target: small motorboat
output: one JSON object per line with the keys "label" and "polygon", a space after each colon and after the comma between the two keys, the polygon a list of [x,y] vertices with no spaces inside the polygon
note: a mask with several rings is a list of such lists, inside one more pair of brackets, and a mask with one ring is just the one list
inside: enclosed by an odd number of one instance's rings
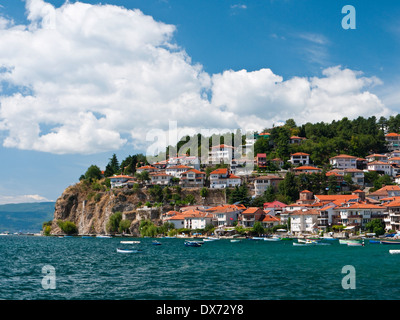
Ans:
{"label": "small motorboat", "polygon": [[347,246],[365,246],[364,242],[349,242],[348,241]]}
{"label": "small motorboat", "polygon": [[202,245],[203,244],[196,241],[185,241],[184,245],[190,247],[201,247]]}
{"label": "small motorboat", "polygon": [[381,244],[388,245],[400,245],[400,241],[381,241]]}
{"label": "small motorboat", "polygon": [[231,240],[230,241],[230,242],[235,243],[241,242],[241,240],[237,239],[233,239]]}
{"label": "small motorboat", "polygon": [[392,254],[400,254],[400,250],[389,250],[389,253]]}
{"label": "small motorboat", "polygon": [[113,238],[111,236],[107,235],[97,235],[96,238]]}
{"label": "small motorboat", "polygon": [[160,245],[162,244],[158,241],[153,241],[152,244],[155,245]]}
{"label": "small motorboat", "polygon": [[277,241],[281,241],[282,239],[278,237],[272,237],[270,238],[266,237],[262,239],[265,241],[269,241],[272,242]]}
{"label": "small motorboat", "polygon": [[136,249],[127,249],[117,248],[117,252],[120,253],[139,253],[143,251],[144,250]]}
{"label": "small motorboat", "polygon": [[141,242],[139,241],[120,241],[121,244],[138,244]]}
{"label": "small motorboat", "polygon": [[316,244],[316,242],[312,241],[307,241],[303,242],[293,242],[293,245],[296,246],[312,246]]}

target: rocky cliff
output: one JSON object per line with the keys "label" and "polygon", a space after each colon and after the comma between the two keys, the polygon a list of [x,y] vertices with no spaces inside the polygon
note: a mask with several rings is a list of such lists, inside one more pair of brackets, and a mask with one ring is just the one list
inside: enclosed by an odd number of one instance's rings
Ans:
{"label": "rocky cliff", "polygon": [[[118,211],[123,213],[123,219],[131,220],[131,225],[130,230],[133,235],[138,235],[138,228],[141,220],[149,219],[160,226],[162,213],[172,210],[179,210],[179,208],[166,204],[161,207],[153,208],[142,207],[147,201],[154,202],[154,198],[149,191],[149,189],[143,188],[135,190],[131,189],[116,189],[105,191],[98,188],[95,191],[92,186],[84,182],[80,182],[72,186],[68,187],[56,201],[51,233],[55,235],[63,233],[57,224],[57,220],[71,221],[77,226],[79,234],[108,234],[106,226],[111,215]],[[219,205],[225,202],[225,194],[224,190],[214,190],[210,189],[206,198],[200,197],[200,189],[194,188],[177,190],[172,187],[170,189],[172,194],[178,194],[181,199],[185,199],[190,193],[194,196],[196,205]]]}

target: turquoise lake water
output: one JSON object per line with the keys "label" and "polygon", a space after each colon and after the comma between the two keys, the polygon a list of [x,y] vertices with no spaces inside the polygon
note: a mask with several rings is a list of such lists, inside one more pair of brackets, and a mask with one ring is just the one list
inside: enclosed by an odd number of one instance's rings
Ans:
{"label": "turquoise lake water", "polygon": [[[391,300],[400,298],[400,255],[389,255],[389,249],[400,249],[400,246],[365,243],[365,247],[349,247],[334,241],[332,245],[303,247],[293,246],[293,241],[274,242],[243,240],[239,243],[232,243],[228,240],[208,241],[201,247],[184,247],[184,239],[157,239],[163,244],[159,246],[152,245],[152,239],[113,238],[109,239],[89,238],[71,238],[16,236],[2,236],[0,240],[0,299],[11,300],[219,300],[368,300]],[[117,247],[128,246],[119,244],[121,240],[141,240],[140,244],[134,246],[144,251],[138,254],[123,254],[115,252]],[[343,289],[342,280],[347,274],[342,272],[342,268],[347,265],[353,266],[355,271],[355,289]],[[45,289],[41,283],[46,274],[42,273],[43,266],[53,266],[55,271],[55,289]]]}

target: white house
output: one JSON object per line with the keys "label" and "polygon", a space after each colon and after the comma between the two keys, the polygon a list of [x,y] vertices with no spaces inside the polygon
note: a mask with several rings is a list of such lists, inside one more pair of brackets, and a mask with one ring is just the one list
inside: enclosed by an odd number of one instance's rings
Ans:
{"label": "white house", "polygon": [[372,154],[367,156],[366,155],[366,160],[369,162],[378,161],[382,162],[386,162],[388,161],[388,157],[387,155],[379,154]]}
{"label": "white house", "polygon": [[185,211],[184,216],[185,221],[184,223],[184,227],[190,229],[203,229],[209,224],[213,224],[214,217],[213,214],[193,209]]}
{"label": "white house", "polygon": [[206,173],[200,171],[195,169],[191,169],[187,171],[180,174],[180,184],[185,187],[200,187],[204,186]]}
{"label": "white house", "polygon": [[211,147],[209,154],[208,163],[211,164],[218,164],[223,163],[227,164],[231,162],[234,158],[234,154],[235,148],[232,146],[230,146],[223,144],[220,145]]}
{"label": "white house", "polygon": [[111,185],[111,188],[122,187],[126,186],[128,185],[128,181],[132,179],[133,177],[126,175],[115,175],[111,177],[109,177]]}
{"label": "white house", "polygon": [[304,233],[314,233],[318,228],[318,223],[319,211],[316,209],[305,209],[296,211],[290,213],[291,232],[295,234]]}
{"label": "white house", "polygon": [[343,154],[337,156],[329,158],[330,164],[334,167],[332,168],[345,169],[350,169],[348,168],[356,169],[357,167],[357,157],[352,156]]}
{"label": "white house", "polygon": [[229,172],[227,168],[221,168],[215,170],[210,173],[210,188],[222,188],[239,186],[241,183],[241,178],[230,173]]}
{"label": "white house", "polygon": [[295,153],[290,155],[290,160],[287,161],[293,165],[309,165],[310,163],[310,155],[306,153],[300,152]]}
{"label": "white house", "polygon": [[162,172],[158,173],[150,174],[151,184],[156,185],[154,184],[163,185],[168,185],[171,183],[172,177],[172,176],[164,172]]}
{"label": "white house", "polygon": [[174,177],[179,178],[181,177],[181,174],[193,168],[188,166],[182,165],[174,165],[176,166],[167,167],[165,170],[166,173]]}
{"label": "white house", "polygon": [[389,133],[385,135],[385,139],[389,150],[391,151],[396,150],[400,147],[400,134],[396,133]]}
{"label": "white house", "polygon": [[374,162],[369,162],[367,165],[367,170],[370,171],[377,171],[382,172],[387,175],[392,176],[393,176],[393,169],[391,164],[383,162],[377,161],[372,161]]}
{"label": "white house", "polygon": [[267,188],[271,186],[272,187],[277,191],[278,185],[283,179],[284,178],[277,176],[273,175],[269,175],[267,176],[260,176],[255,178],[254,180],[254,184],[255,196],[259,196],[263,195]]}

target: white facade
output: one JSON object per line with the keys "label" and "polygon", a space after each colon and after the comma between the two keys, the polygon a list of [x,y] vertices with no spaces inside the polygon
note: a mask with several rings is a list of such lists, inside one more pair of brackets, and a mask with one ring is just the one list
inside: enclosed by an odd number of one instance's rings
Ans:
{"label": "white facade", "polygon": [[332,168],[345,169],[356,169],[357,167],[357,158],[352,156],[346,155],[340,155],[330,158],[330,164],[334,167]]}
{"label": "white facade", "polygon": [[231,162],[234,157],[234,147],[223,144],[217,146],[211,147],[211,149],[209,153],[208,163],[213,164],[227,163],[231,163]]}
{"label": "white facade", "polygon": [[319,212],[316,210],[300,210],[302,211],[297,211],[290,213],[290,217],[291,229],[292,233],[312,233],[317,229],[318,223]]}
{"label": "white facade", "polygon": [[391,165],[391,164],[386,163],[377,161],[375,161],[367,164],[367,170],[370,171],[380,171],[384,172],[384,174],[388,175],[393,176],[393,169]]}
{"label": "white facade", "polygon": [[297,152],[299,153],[291,154],[289,162],[293,165],[309,165],[310,163],[310,159],[309,154],[305,153]]}

